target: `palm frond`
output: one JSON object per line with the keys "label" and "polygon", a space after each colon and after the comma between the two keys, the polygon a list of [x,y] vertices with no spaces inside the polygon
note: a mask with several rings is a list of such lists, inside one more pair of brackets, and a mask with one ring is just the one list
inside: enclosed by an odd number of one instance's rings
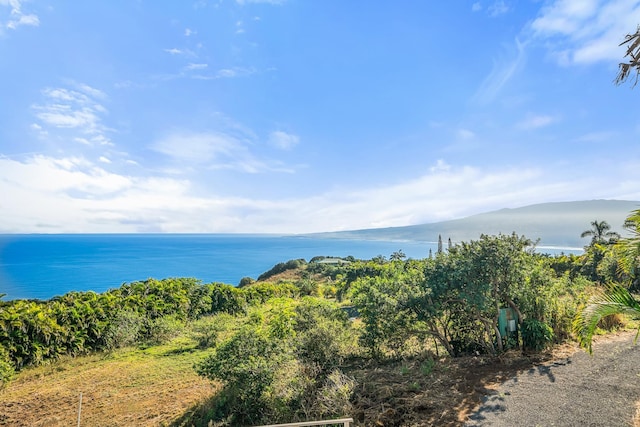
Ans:
{"label": "palm frond", "polygon": [[604,317],[614,314],[628,314],[636,317],[640,316],[640,302],[637,301],[626,288],[618,285],[609,285],[605,290],[594,296],[590,299],[588,305],[577,314],[573,324],[573,329],[577,336],[579,344],[583,347],[587,349],[590,354],[592,353],[592,339],[598,323]]}
{"label": "palm frond", "polygon": [[640,25],[635,33],[627,35],[624,41],[620,45],[620,46],[628,44],[626,53],[624,57],[629,57],[628,62],[623,62],[619,64],[619,72],[615,80],[615,84],[620,84],[627,80],[634,68],[636,72],[636,77],[633,86],[635,86],[638,82],[638,78],[640,75],[640,62],[638,58],[640,53]]}

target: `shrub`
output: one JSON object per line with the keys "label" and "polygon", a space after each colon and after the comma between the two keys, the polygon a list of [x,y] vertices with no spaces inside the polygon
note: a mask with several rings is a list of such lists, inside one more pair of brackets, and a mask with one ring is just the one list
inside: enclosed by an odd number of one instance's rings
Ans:
{"label": "shrub", "polygon": [[190,327],[191,331],[191,337],[197,341],[198,347],[202,349],[216,346],[219,337],[222,332],[229,329],[234,322],[234,317],[227,313],[220,313],[216,315],[204,317],[193,322]]}
{"label": "shrub", "polygon": [[597,327],[602,329],[606,331],[611,331],[619,329],[625,326],[624,318],[620,313],[616,313],[601,318],[597,325]]}
{"label": "shrub", "polygon": [[135,344],[137,341],[144,324],[144,319],[139,313],[129,310],[123,310],[118,313],[106,329],[105,334],[106,347],[109,349],[114,349],[129,346]]}
{"label": "shrub", "polygon": [[521,330],[523,343],[524,348],[536,351],[542,350],[550,344],[553,340],[553,329],[546,323],[530,318],[523,321]]}
{"label": "shrub", "polygon": [[250,277],[243,277],[240,281],[238,287],[238,288],[242,288],[249,285],[254,283],[255,281],[256,280]]}
{"label": "shrub", "polygon": [[318,392],[316,401],[314,411],[318,417],[324,417],[342,416],[353,412],[353,406],[351,402],[351,397],[357,384],[355,379],[346,375],[339,370],[336,369],[328,375],[325,382]]}
{"label": "shrub", "polygon": [[0,388],[7,384],[12,378],[15,372],[14,367],[9,358],[9,353],[4,347],[0,345]]}
{"label": "shrub", "polygon": [[145,340],[148,344],[157,345],[165,343],[178,336],[181,331],[184,327],[184,322],[174,316],[165,316],[153,320],[149,322],[145,338]]}
{"label": "shrub", "polygon": [[217,348],[214,353],[196,366],[197,372],[201,375],[213,380],[221,380],[225,385],[217,415],[220,418],[232,417],[234,424],[249,425],[260,423],[263,415],[268,409],[264,396],[265,391],[270,387],[274,380],[278,368],[282,362],[277,346],[277,342],[255,327],[246,326]]}

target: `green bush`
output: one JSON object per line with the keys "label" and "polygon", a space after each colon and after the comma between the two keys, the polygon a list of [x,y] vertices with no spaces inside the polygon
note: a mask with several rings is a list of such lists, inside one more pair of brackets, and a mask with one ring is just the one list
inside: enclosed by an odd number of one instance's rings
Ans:
{"label": "green bush", "polygon": [[12,378],[15,372],[14,367],[9,358],[9,353],[4,347],[0,345],[0,388],[7,384]]}
{"label": "green bush", "polygon": [[235,322],[235,318],[231,315],[227,313],[220,313],[216,315],[204,317],[195,321],[190,325],[191,337],[197,341],[198,347],[202,349],[216,346],[219,337],[222,332],[229,329]]}
{"label": "green bush", "polygon": [[553,330],[550,326],[545,323],[534,319],[530,318],[523,321],[521,330],[524,349],[538,351],[542,350],[552,343],[554,337]]}
{"label": "green bush", "polygon": [[144,341],[149,344],[154,345],[159,345],[167,342],[179,335],[184,328],[184,322],[175,316],[166,316],[154,319],[148,323],[146,334]]}
{"label": "green bush", "polygon": [[247,276],[241,279],[239,283],[238,288],[242,288],[249,285],[253,284],[255,281],[256,280],[252,278]]}
{"label": "green bush", "polygon": [[118,313],[106,329],[105,334],[106,347],[109,349],[113,349],[130,346],[136,343],[144,325],[144,319],[139,313],[129,310],[123,310]]}
{"label": "green bush", "polygon": [[261,423],[264,413],[269,409],[264,394],[273,382],[277,371],[282,362],[282,354],[278,350],[278,342],[254,326],[245,326],[229,339],[220,345],[214,353],[196,366],[196,371],[201,375],[213,380],[218,380],[224,382],[223,399],[216,415],[221,419],[232,418],[232,423],[236,425],[249,425]]}

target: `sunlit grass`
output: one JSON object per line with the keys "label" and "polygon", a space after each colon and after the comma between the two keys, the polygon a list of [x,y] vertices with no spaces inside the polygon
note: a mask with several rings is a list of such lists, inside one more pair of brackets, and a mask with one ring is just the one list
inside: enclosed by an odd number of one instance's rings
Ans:
{"label": "sunlit grass", "polygon": [[205,400],[216,391],[211,382],[198,376],[192,366],[211,351],[198,349],[195,341],[185,335],[174,339],[170,343],[146,348],[127,348],[105,353],[73,358],[64,357],[47,365],[27,369],[18,374],[12,383],[0,393],[0,412],[8,416],[4,420],[9,425],[60,426],[76,425],[80,392],[83,396],[82,413],[82,425],[123,425],[152,426],[168,424],[193,406]]}

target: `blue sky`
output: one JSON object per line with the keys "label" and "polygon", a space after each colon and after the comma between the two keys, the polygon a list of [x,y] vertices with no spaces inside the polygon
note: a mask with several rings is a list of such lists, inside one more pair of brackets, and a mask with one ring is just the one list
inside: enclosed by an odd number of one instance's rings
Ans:
{"label": "blue sky", "polygon": [[625,49],[617,45],[640,24],[640,0],[373,1],[237,0],[167,2],[123,0],[79,2],[28,0],[0,0],[0,232],[241,232],[298,233],[409,225],[458,218],[481,212],[545,202],[596,199],[640,200],[640,88],[612,84]]}

